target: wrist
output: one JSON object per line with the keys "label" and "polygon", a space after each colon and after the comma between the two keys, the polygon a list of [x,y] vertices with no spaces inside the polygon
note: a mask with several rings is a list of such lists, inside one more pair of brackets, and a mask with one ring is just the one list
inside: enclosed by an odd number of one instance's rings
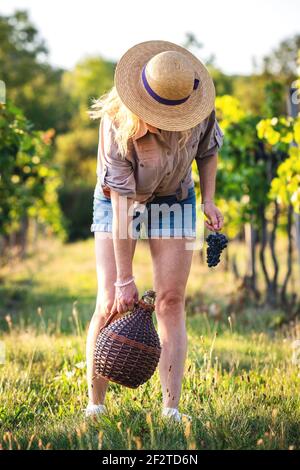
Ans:
{"label": "wrist", "polygon": [[128,285],[134,282],[135,278],[134,276],[130,276],[129,278],[122,280],[121,281],[118,277],[114,285],[116,287],[123,287]]}
{"label": "wrist", "polygon": [[131,271],[127,271],[129,272],[125,272],[119,273],[117,272],[116,280],[120,282],[124,282],[133,277],[133,272]]}
{"label": "wrist", "polygon": [[122,271],[122,273],[118,273],[117,271],[116,281],[122,283],[127,281],[132,278],[134,278],[133,273],[132,271],[125,271],[127,272]]}

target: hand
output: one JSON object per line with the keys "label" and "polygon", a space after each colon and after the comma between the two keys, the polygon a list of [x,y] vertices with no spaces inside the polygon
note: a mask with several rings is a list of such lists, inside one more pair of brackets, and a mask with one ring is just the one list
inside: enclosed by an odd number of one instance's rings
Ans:
{"label": "hand", "polygon": [[137,288],[133,280],[131,283],[125,286],[121,287],[115,287],[115,298],[113,306],[111,312],[116,313],[122,314],[127,312],[133,309],[135,302],[137,302],[139,297]]}
{"label": "hand", "polygon": [[208,201],[204,203],[204,213],[208,219],[208,222],[206,219],[205,224],[208,229],[212,231],[220,231],[222,228],[224,224],[224,220],[222,214],[212,201]]}

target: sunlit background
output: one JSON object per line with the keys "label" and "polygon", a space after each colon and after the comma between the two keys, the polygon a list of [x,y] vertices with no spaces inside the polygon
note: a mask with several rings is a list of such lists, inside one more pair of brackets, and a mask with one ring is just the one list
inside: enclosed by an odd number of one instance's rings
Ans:
{"label": "sunlit background", "polygon": [[254,0],[247,2],[236,0],[218,0],[211,2],[203,0],[167,1],[153,0],[147,3],[136,0],[123,1],[118,0],[114,2],[93,0],[80,1],[42,2],[38,0],[1,0],[1,13],[12,13],[16,8],[27,10],[48,45],[50,53],[49,57],[52,64],[64,68],[71,68],[86,55],[100,55],[105,59],[116,61],[130,47],[139,42],[154,39],[168,40],[180,44],[186,42],[186,33],[193,33],[202,45],[202,49],[197,52],[202,59],[215,55],[216,65],[229,74],[247,74],[253,72],[254,67],[259,67],[264,56],[269,54],[281,41],[299,32],[300,4],[298,0]]}
{"label": "sunlit background", "polygon": [[[300,91],[300,2],[296,0],[159,1],[143,2],[137,1],[1,0],[0,7],[0,347],[1,374],[0,385],[0,448],[178,448],[291,449],[300,448],[299,356],[300,312],[299,294],[300,276],[300,120],[299,113]],[[126,50],[137,43],[153,39],[164,39],[184,46],[205,62],[215,82],[217,116],[225,135],[218,166],[216,203],[224,215],[224,232],[230,240],[217,268],[208,269],[204,250],[195,250],[186,303],[188,331],[191,346],[185,383],[184,408],[200,417],[193,428],[174,433],[156,421],[159,411],[159,383],[157,378],[136,393],[114,387],[111,393],[111,418],[100,429],[86,428],[81,413],[86,401],[84,345],[87,326],[94,309],[97,290],[93,238],[91,232],[99,122],[91,122],[87,113],[92,101],[112,88],[116,62]],[[152,287],[152,267],[147,241],[139,241],[133,266],[139,291]],[[193,174],[200,203],[199,176],[193,164]],[[152,417],[145,419],[144,409],[154,413]]]}

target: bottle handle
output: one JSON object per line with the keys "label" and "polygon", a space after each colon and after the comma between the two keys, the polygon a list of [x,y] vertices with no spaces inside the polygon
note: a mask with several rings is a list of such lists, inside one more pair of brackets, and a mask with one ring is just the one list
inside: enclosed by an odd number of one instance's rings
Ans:
{"label": "bottle handle", "polygon": [[[116,315],[119,315],[118,312],[114,312],[110,314],[106,320],[103,326],[100,328],[99,333],[110,324]],[[125,315],[129,312],[133,312],[139,305],[139,301],[135,301],[134,304],[133,308],[132,310],[128,310],[124,315]],[[121,316],[120,317],[121,319]]]}
{"label": "bottle handle", "polygon": [[[153,312],[153,311],[155,307],[155,299],[156,295],[154,291],[150,290],[148,290],[142,295],[141,299],[134,301],[134,305],[132,310],[128,310],[125,314],[129,312],[133,312],[136,308],[141,307],[148,311]],[[110,324],[116,315],[118,315],[118,311],[110,314],[108,318],[106,320],[103,326],[100,328],[99,333]],[[121,315],[120,319],[123,316]]]}

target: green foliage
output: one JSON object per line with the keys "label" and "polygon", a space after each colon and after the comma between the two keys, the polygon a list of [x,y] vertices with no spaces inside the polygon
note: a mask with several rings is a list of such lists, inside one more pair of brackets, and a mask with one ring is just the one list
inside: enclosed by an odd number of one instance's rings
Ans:
{"label": "green foliage", "polygon": [[0,61],[1,79],[5,81],[10,88],[22,87],[26,81],[33,79],[37,71],[40,67],[38,61],[46,57],[48,52],[45,43],[40,37],[38,32],[34,25],[30,22],[28,15],[26,11],[17,11],[10,16],[0,16],[0,39],[1,43],[0,56]]}
{"label": "green foliage", "polygon": [[59,191],[59,202],[65,218],[66,220],[68,235],[68,241],[72,241],[91,237],[90,226],[92,222],[93,208],[93,200],[94,186],[71,186],[64,185]]}
{"label": "green foliage", "polygon": [[228,95],[221,96],[217,96],[215,104],[216,107],[217,117],[224,131],[230,124],[239,122],[245,115],[245,110],[241,106],[240,101],[236,98],[232,96]]}
{"label": "green foliage", "polygon": [[296,213],[300,213],[300,118],[295,119],[282,117],[278,118],[266,119],[259,122],[257,126],[258,136],[265,141],[274,152],[286,151],[287,157],[277,168],[277,175],[272,181],[269,195],[271,199],[275,200],[282,206],[286,207],[291,203]]}
{"label": "green foliage", "polygon": [[105,60],[100,57],[88,57],[78,63],[72,71],[65,72],[62,78],[62,85],[70,97],[74,106],[77,111],[74,117],[73,117],[71,125],[73,128],[81,126],[92,126],[91,121],[87,113],[89,107],[93,98],[97,98],[106,92],[112,87],[113,83],[114,72],[115,64]]}
{"label": "green foliage", "polygon": [[270,149],[287,152],[289,146],[292,142],[294,137],[293,132],[293,118],[278,117],[280,118],[275,117],[271,119],[262,119],[257,126],[258,137],[264,140],[268,145]]}
{"label": "green foliage", "polygon": [[283,111],[282,106],[284,102],[285,95],[284,93],[285,89],[282,83],[277,81],[273,80],[267,83],[265,87],[265,100],[264,113],[266,117],[270,117],[277,116],[281,115]]}
{"label": "green foliage", "polygon": [[[219,202],[225,212],[226,222],[229,232],[237,232],[238,225],[250,221],[259,227],[261,210],[267,207],[271,200],[275,200],[286,207],[290,201],[293,205],[295,210],[299,210],[300,187],[299,166],[299,147],[290,147],[293,141],[299,146],[300,142],[300,121],[285,117],[262,119],[258,116],[247,114],[241,109],[239,102],[234,98],[229,96],[217,97],[216,104],[217,112],[221,125],[225,131],[224,145],[221,151],[217,183],[217,195]],[[282,94],[282,85],[272,81],[266,91],[268,98],[266,109],[271,117],[276,110],[276,105]]]}
{"label": "green foliage", "polygon": [[81,128],[79,127],[73,131],[57,137],[56,144],[55,161],[62,167],[62,175],[65,185],[69,186],[69,188],[77,186],[92,186],[95,184],[96,172],[98,136],[98,127],[91,128]]}
{"label": "green foliage", "polygon": [[278,47],[273,50],[270,55],[264,58],[264,65],[263,69],[264,73],[269,75],[272,74],[275,76],[280,77],[289,87],[292,80],[296,79],[297,73],[297,60],[300,48],[300,34],[295,35],[283,40]]}
{"label": "green foliage", "polygon": [[[270,77],[264,75],[258,74],[254,74],[249,76],[238,76],[234,77],[233,82],[233,96],[239,100],[243,104],[243,108],[249,112],[254,114],[259,115],[263,114],[264,109],[266,100],[265,95],[265,88],[266,84],[270,81]],[[281,105],[284,106],[284,103]]]}
{"label": "green foliage", "polygon": [[227,201],[233,200],[239,202],[241,222],[246,222],[251,220],[258,225],[259,221],[259,208],[266,205],[268,201],[268,195],[269,185],[267,171],[267,162],[274,157],[267,153],[257,135],[256,126],[260,120],[259,117],[250,115],[244,117],[238,122],[229,125],[226,130],[226,136],[223,147],[221,151],[221,157],[217,179],[217,196],[223,198]]}
{"label": "green foliage", "polygon": [[59,199],[61,207],[67,222],[69,241],[90,236],[90,226],[92,219],[93,192],[96,181],[96,171],[99,122],[92,122],[87,112],[93,98],[97,98],[109,90],[113,84],[114,64],[104,60],[100,57],[88,57],[77,64],[72,71],[65,72],[62,78],[62,86],[69,96],[75,111],[70,124],[70,131],[57,137],[56,142],[55,161],[60,165],[64,186],[59,192]]}
{"label": "green foliage", "polygon": [[0,213],[0,233],[7,235],[18,230],[23,217],[34,217],[39,222],[51,227],[52,231],[63,237],[64,231],[62,224],[62,215],[58,203],[57,190],[61,182],[57,168],[52,162],[50,145],[53,132],[44,133],[31,130],[32,126],[19,109],[10,104],[0,106],[0,198],[1,202]]}
{"label": "green foliage", "polygon": [[27,118],[39,129],[46,130],[54,127],[58,133],[68,130],[68,122],[74,110],[67,92],[61,85],[62,71],[54,68],[47,63],[48,50],[36,27],[31,22],[26,11],[17,11],[9,16],[0,16],[0,79],[5,82],[9,99],[22,109]]}
{"label": "green foliage", "polygon": [[208,69],[213,79],[215,86],[216,90],[216,94],[219,96],[232,94],[233,92],[233,77],[225,74],[219,69],[211,65],[208,65]]}
{"label": "green foliage", "polygon": [[69,72],[65,72],[63,79],[64,85],[69,91],[70,95],[81,103],[88,105],[91,97],[97,97],[108,90],[113,84],[114,69],[115,65],[113,62],[106,61],[100,57],[88,57],[77,64],[73,70]]}
{"label": "green foliage", "polygon": [[290,151],[290,157],[283,162],[279,167],[277,173],[277,177],[274,178],[271,185],[270,197],[275,200],[280,204],[286,207],[290,204],[292,204],[295,212],[300,214],[300,153],[299,148],[292,147]]}
{"label": "green foliage", "polygon": [[59,136],[56,140],[56,149],[55,160],[61,169],[61,174],[64,184],[59,191],[59,202],[67,224],[68,240],[73,241],[79,239],[83,239],[91,235],[90,228],[92,220],[93,193],[96,181],[96,175],[98,132],[97,127],[89,128],[82,128],[78,127],[75,131]]}
{"label": "green foliage", "polygon": [[[66,187],[65,193],[60,193],[60,198],[68,223],[71,238],[80,233],[88,234],[90,228],[86,218],[90,211],[76,217],[73,209],[75,202],[81,200],[77,193],[87,193],[83,207],[89,200],[89,195],[96,179],[96,158],[98,139],[98,124],[91,121],[87,114],[92,98],[97,98],[108,90],[112,85],[115,64],[98,57],[89,57],[79,62],[73,71],[65,71],[54,68],[47,63],[48,50],[36,27],[32,23],[26,11],[18,11],[10,16],[0,16],[0,38],[1,42],[0,57],[0,79],[5,82],[9,99],[19,107],[34,126],[46,130],[53,127],[57,136],[54,148],[54,160],[59,168],[61,177]],[[18,214],[23,210],[23,202],[16,201],[10,210],[11,215],[16,212],[14,225],[9,225],[9,231],[14,231],[19,225],[20,219]],[[42,208],[37,201],[34,207],[32,201],[28,205],[29,216],[39,212],[39,218],[46,210],[46,205]],[[26,178],[31,182],[32,172],[29,165],[25,165],[28,172]],[[54,207],[52,203],[52,208],[44,218],[54,214]],[[13,188],[16,187],[19,175],[15,175]],[[20,171],[21,175],[20,184],[26,173]],[[63,202],[70,201],[69,209]],[[74,191],[73,198],[70,193],[72,187]],[[77,186],[86,186],[81,191]],[[41,195],[35,190],[36,198]],[[70,225],[70,221],[74,221],[74,226]],[[55,191],[53,179],[53,195]],[[18,203],[22,206],[19,210]]]}

